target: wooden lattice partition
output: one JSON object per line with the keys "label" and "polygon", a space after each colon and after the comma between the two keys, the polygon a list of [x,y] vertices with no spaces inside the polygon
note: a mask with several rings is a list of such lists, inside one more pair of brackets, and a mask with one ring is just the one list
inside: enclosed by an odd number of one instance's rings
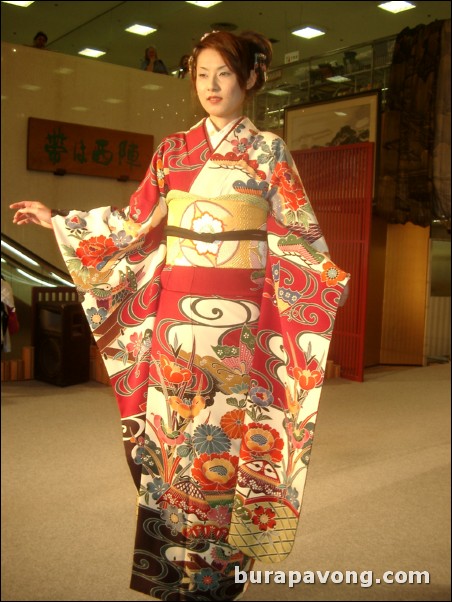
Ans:
{"label": "wooden lattice partition", "polygon": [[364,369],[364,348],[365,338],[369,251],[371,231],[372,202],[374,175],[374,143],[359,143],[348,145],[291,151],[303,182],[329,246],[332,258],[338,266],[351,274],[350,293],[347,303],[338,312],[329,357],[336,364],[341,365],[341,377],[362,382]]}

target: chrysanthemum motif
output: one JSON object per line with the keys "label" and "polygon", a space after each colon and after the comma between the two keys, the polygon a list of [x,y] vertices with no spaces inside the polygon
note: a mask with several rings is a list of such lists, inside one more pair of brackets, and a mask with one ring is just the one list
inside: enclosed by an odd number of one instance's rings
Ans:
{"label": "chrysanthemum motif", "polygon": [[224,414],[220,421],[220,425],[227,435],[231,439],[241,438],[243,433],[244,420],[245,416],[245,411],[240,409],[235,409],[231,411]]}
{"label": "chrysanthemum motif", "polygon": [[192,440],[195,449],[198,454],[207,453],[205,454],[220,453],[230,450],[231,442],[229,438],[223,430],[223,429],[217,426],[208,424],[201,424],[195,429]]}

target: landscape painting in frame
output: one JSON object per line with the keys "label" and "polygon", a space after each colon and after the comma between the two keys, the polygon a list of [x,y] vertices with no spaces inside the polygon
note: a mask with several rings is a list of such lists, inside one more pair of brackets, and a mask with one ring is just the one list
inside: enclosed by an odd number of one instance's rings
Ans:
{"label": "landscape painting in frame", "polygon": [[290,150],[304,150],[319,147],[334,146],[364,142],[376,142],[378,133],[379,101],[380,96],[378,90],[370,92],[360,93],[351,96],[336,98],[322,102],[286,107],[284,121],[284,138]]}

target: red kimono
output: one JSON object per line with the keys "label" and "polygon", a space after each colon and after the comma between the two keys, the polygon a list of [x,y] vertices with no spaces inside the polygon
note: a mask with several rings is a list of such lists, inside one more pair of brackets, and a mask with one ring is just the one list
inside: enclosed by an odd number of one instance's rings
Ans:
{"label": "red kimono", "polygon": [[260,132],[244,117],[213,136],[210,120],[163,140],[153,158],[146,177],[123,211],[108,207],[53,217],[54,229],[69,270],[83,298],[83,306],[106,365],[121,412],[127,457],[138,488],[137,537],[131,587],[161,600],[232,600],[241,594],[245,586],[234,581],[235,570],[250,570],[255,558],[270,564],[284,559],[291,550],[296,532],[325,366],[338,302],[349,276],[328,259],[326,244],[285,142],[272,133]]}

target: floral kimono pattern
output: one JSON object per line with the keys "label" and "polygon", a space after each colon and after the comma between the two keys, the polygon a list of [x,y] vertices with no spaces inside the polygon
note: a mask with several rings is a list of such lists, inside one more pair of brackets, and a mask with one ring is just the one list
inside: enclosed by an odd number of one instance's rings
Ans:
{"label": "floral kimono pattern", "polygon": [[226,129],[216,148],[212,148],[204,120],[187,132],[167,137],[156,151],[146,176],[125,210],[106,207],[53,217],[54,229],[70,273],[83,299],[83,306],[106,365],[121,412],[125,449],[138,492],[137,532],[131,587],[163,600],[236,600],[245,586],[234,581],[235,569],[250,570],[255,559],[272,563],[284,559],[291,550],[296,533],[324,371],[338,303],[349,276],[332,262],[314,213],[284,142],[274,134],[259,131],[244,117]]}

